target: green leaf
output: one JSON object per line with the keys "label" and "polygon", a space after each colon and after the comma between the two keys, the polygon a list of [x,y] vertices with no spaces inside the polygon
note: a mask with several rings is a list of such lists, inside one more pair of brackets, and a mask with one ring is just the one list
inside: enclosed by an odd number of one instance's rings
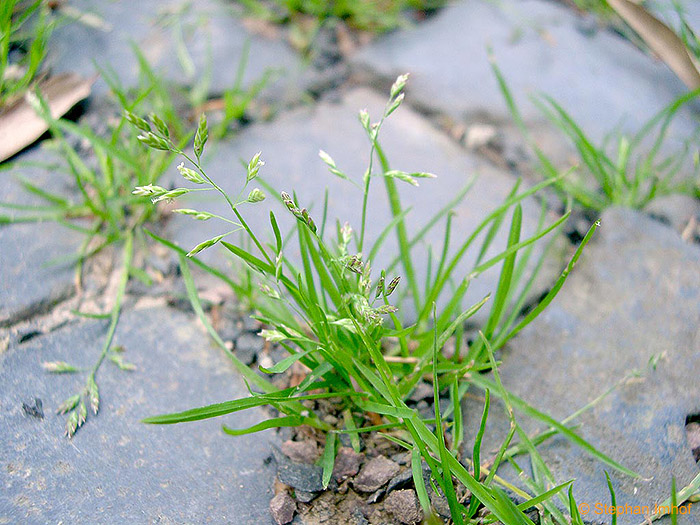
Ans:
{"label": "green leaf", "polygon": [[270,399],[259,396],[243,398],[192,409],[180,412],[156,416],[148,417],[142,420],[143,423],[152,424],[172,424],[195,421],[217,417],[231,413],[268,404]]}
{"label": "green leaf", "polygon": [[326,434],[326,441],[323,454],[321,458],[321,465],[323,469],[322,474],[322,483],[324,491],[328,487],[333,471],[336,449],[336,435],[333,431]]}
{"label": "green leaf", "polygon": [[[616,497],[614,489],[609,475],[607,471],[604,471],[606,478],[607,485],[611,496],[611,505],[613,508],[616,507]],[[617,525],[617,515],[615,512],[611,520],[611,525]]]}
{"label": "green leaf", "polygon": [[442,468],[443,480],[442,486],[450,508],[451,518],[456,525],[459,525],[463,523],[462,507],[457,498],[455,490],[448,456],[451,456],[445,444],[442,422],[440,411],[440,404],[438,366],[439,351],[438,342],[437,319],[436,306],[433,302],[433,323],[434,327],[433,352],[433,373],[434,405],[436,428],[436,432],[440,462]]}
{"label": "green leaf", "polygon": [[[534,408],[524,400],[509,392],[508,397],[510,402],[514,408],[532,418],[540,421],[555,429],[564,437],[581,448],[593,457],[623,473],[634,478],[640,478],[639,474],[623,466],[598,450],[585,440],[568,428],[553,418]],[[479,374],[472,376],[473,383],[484,389],[489,388],[493,391],[495,386],[492,382]]]}
{"label": "green leaf", "polygon": [[250,434],[273,428],[290,427],[297,427],[305,423],[305,418],[301,416],[286,416],[269,419],[244,429],[233,429],[225,425],[221,428],[227,435],[238,436]]}
{"label": "green leaf", "polygon": [[422,470],[421,456],[418,447],[414,446],[412,449],[411,458],[411,464],[414,487],[425,516],[428,516],[432,513],[430,501],[426,488]]}
{"label": "green leaf", "polygon": [[270,368],[266,368],[262,366],[259,366],[259,369],[263,372],[267,374],[276,374],[284,372],[291,366],[296,362],[312,352],[319,350],[316,348],[312,348],[303,352],[298,352],[286,357]]}
{"label": "green leaf", "polygon": [[277,255],[281,254],[283,244],[281,235],[279,227],[275,216],[273,212],[274,211],[270,211],[270,220],[271,226],[273,230],[274,235],[276,244],[276,249],[275,251]]}

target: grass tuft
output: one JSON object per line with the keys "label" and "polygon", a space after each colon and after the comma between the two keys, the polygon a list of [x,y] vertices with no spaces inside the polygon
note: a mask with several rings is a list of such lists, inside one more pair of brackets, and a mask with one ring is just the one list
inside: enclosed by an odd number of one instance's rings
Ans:
{"label": "grass tuft", "polygon": [[[267,375],[285,372],[294,362],[305,366],[308,375],[297,386],[281,389],[239,363],[236,367],[258,391],[240,399],[144,419],[149,424],[172,424],[205,419],[260,406],[273,406],[281,415],[245,430],[224,429],[234,435],[276,427],[307,425],[326,432],[326,446],[321,460],[324,484],[331,480],[337,433],[347,433],[356,438],[363,432],[392,429],[380,435],[411,451],[413,476],[419,500],[427,516],[433,515],[422,474],[422,461],[430,471],[430,480],[447,498],[454,523],[472,521],[478,510],[493,522],[533,524],[523,511],[536,505],[563,524],[563,515],[548,501],[571,484],[530,483],[531,493],[517,488],[495,474],[498,463],[522,451],[509,445],[516,432],[527,445],[524,450],[540,462],[538,468],[550,478],[534,447],[515,420],[516,410],[547,424],[552,430],[538,438],[538,443],[558,432],[600,460],[628,474],[635,475],[594,448],[569,428],[507,393],[498,376],[494,353],[537,317],[557,294],[598,225],[594,224],[550,292],[521,319],[519,315],[524,296],[541,265],[536,265],[533,276],[526,271],[533,244],[561,227],[568,214],[546,226],[543,215],[536,233],[522,239],[522,201],[559,180],[560,176],[523,190],[518,180],[508,198],[462,239],[456,251],[449,250],[451,209],[442,209],[429,225],[412,238],[403,223],[408,211],[401,206],[397,183],[413,185],[417,178],[433,176],[423,172],[408,173],[392,170],[379,142],[383,122],[402,104],[407,76],[401,75],[394,84],[381,117],[373,123],[366,111],[360,112],[360,122],[367,135],[371,152],[368,168],[358,182],[340,168],[326,151],[319,156],[333,175],[349,180],[361,191],[362,213],[359,231],[338,223],[334,236],[326,232],[326,206],[321,217],[305,208],[303,196],[280,191],[279,197],[294,227],[283,239],[277,217],[270,211],[270,232],[254,231],[244,217],[247,205],[264,206],[258,199],[243,199],[264,163],[259,152],[244,166],[237,198],[230,197],[207,173],[201,162],[207,123],[202,119],[197,129],[194,156],[182,151],[156,130],[141,142],[155,150],[166,144],[187,163],[179,169],[185,179],[199,188],[217,192],[230,208],[230,217],[209,215],[205,210],[187,210],[186,216],[214,218],[244,234],[244,241],[236,243],[227,230],[187,251],[163,239],[156,239],[178,251],[190,300],[214,341],[225,348],[203,313],[188,267],[189,261],[224,280],[256,310],[256,318],[267,326],[260,335],[288,350],[289,356],[260,372]],[[475,466],[461,454],[461,401],[471,386],[496,393],[507,402],[512,427],[494,465],[479,464],[480,449],[488,412],[488,401],[474,451]],[[414,270],[415,244],[444,219],[445,249],[428,282],[419,282]],[[220,272],[197,259],[196,253],[216,245],[233,254],[257,280],[257,287],[241,287]],[[393,218],[372,245],[367,232],[371,186],[379,178],[391,205]],[[446,358],[441,350],[451,337],[462,338],[463,324],[488,304],[489,312],[481,338],[468,344],[466,353]],[[487,295],[468,307],[467,293],[470,280],[497,264],[502,268],[492,301]],[[435,415],[427,420],[405,403],[413,390],[427,376],[433,381]],[[391,266],[374,273],[364,253],[369,245],[375,255],[386,237],[393,234],[399,240],[399,254]],[[343,416],[336,427],[325,422],[320,411],[300,401],[327,398],[338,399]],[[507,217],[511,216],[507,245],[495,256],[485,259]],[[470,250],[480,254],[472,270],[460,276],[455,269]],[[167,195],[163,190],[137,186],[133,193],[158,201]],[[403,313],[412,309],[418,314],[415,322],[406,326]],[[440,408],[441,392],[449,392],[450,403],[444,413]],[[517,506],[501,489],[517,493],[524,501]],[[298,243],[299,256],[286,255],[289,242]],[[481,375],[490,369],[496,373],[497,386]],[[469,507],[463,506],[457,494],[471,493]],[[166,196],[173,199],[193,189],[184,187]],[[448,296],[447,306],[438,311],[436,303]],[[261,294],[249,292],[259,287]],[[138,119],[132,119],[139,132]]]}

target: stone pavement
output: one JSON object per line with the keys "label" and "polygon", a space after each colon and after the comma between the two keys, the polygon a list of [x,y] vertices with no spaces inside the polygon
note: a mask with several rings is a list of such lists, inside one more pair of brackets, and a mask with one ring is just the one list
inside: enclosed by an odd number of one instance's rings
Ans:
{"label": "stone pavement", "polygon": [[[269,523],[268,503],[272,495],[274,469],[263,462],[271,451],[267,433],[233,439],[221,432],[221,423],[234,427],[254,425],[265,417],[260,411],[251,410],[215,420],[171,426],[152,426],[139,423],[145,417],[246,396],[247,389],[222,351],[209,345],[205,336],[190,315],[164,307],[131,308],[121,319],[114,344],[125,347],[125,359],[138,367],[134,372],[123,372],[107,361],[98,373],[101,409],[97,416],[89,414],[88,421],[69,442],[63,435],[64,418],[55,414],[57,405],[84,386],[85,374],[56,376],[44,373],[41,362],[63,360],[77,366],[92,366],[103,343],[108,321],[76,321],[63,328],[9,348],[0,354],[0,381],[3,387],[0,397],[0,455],[3,464],[0,473],[0,523],[107,523]],[[33,405],[37,398],[43,402],[44,418],[30,417],[23,412],[22,403]]]}
{"label": "stone pavement", "polygon": [[[199,74],[182,72],[178,32],[197,72],[213,64],[211,90],[217,95],[232,84],[241,51],[249,39],[251,48],[246,84],[271,69],[281,72],[263,96],[280,110],[274,120],[247,125],[239,135],[210,146],[204,166],[226,189],[237,190],[244,175],[239,163],[261,150],[266,164],[260,174],[278,190],[294,191],[317,217],[328,186],[330,215],[359,226],[360,191],[331,175],[316,154],[323,148],[348,175],[359,181],[368,161],[369,145],[356,115],[365,106],[376,120],[382,110],[386,83],[399,73],[411,72],[406,102],[385,124],[383,142],[393,169],[436,172],[437,180],[422,180],[420,189],[400,184],[402,201],[414,208],[406,220],[413,232],[475,175],[480,175],[455,217],[453,238],[459,239],[504,198],[516,180],[510,170],[464,148],[439,126],[445,119],[469,127],[481,124],[512,128],[487,60],[486,46],[490,45],[529,123],[562,158],[569,152],[526,99],[529,93],[545,92],[555,97],[598,139],[618,126],[631,131],[684,91],[667,68],[620,38],[555,3],[536,0],[455,2],[419,25],[378,38],[348,60],[354,75],[335,79],[342,87],[309,106],[304,92],[318,76],[282,39],[251,34],[230,4],[209,0],[187,8],[178,0],[93,3],[81,0],[70,4],[99,14],[104,23],[95,26],[69,22],[56,31],[48,59],[55,70],[93,74],[96,66],[113,68],[129,87],[137,82],[138,64],[128,42],[135,41],[160,73],[177,85],[192,85]],[[116,337],[139,370],[129,375],[106,363],[99,376],[103,408],[70,442],[61,436],[64,419],[53,414],[57,405],[81,386],[82,377],[45,375],[41,361],[62,359],[83,367],[97,359],[107,322],[70,318],[33,337],[25,328],[74,292],[72,268],[49,263],[71,256],[83,238],[78,233],[51,222],[0,226],[0,452],[1,462],[0,523],[89,522],[198,522],[268,524],[273,472],[266,465],[274,435],[263,434],[249,438],[228,438],[219,431],[222,420],[154,428],[138,422],[145,416],[246,395],[243,384],[219,350],[213,349],[192,315],[162,305],[143,307],[130,295]],[[542,319],[514,340],[503,357],[506,386],[558,417],[564,417],[632,369],[645,366],[651,354],[666,353],[644,381],[628,384],[581,418],[583,436],[645,478],[639,481],[612,474],[620,501],[658,502],[667,496],[672,473],[683,486],[699,472],[684,436],[685,417],[700,412],[698,385],[699,250],[679,236],[697,209],[697,199],[666,200],[647,212],[668,219],[669,227],[640,213],[612,210],[604,215],[602,228],[564,289]],[[607,501],[601,466],[559,438],[541,448],[558,479],[577,478],[575,493],[580,501]],[[186,248],[222,231],[215,222],[195,223],[176,216],[167,224],[167,234]],[[377,180],[370,213],[369,238],[377,235],[389,216],[381,181]],[[58,170],[21,166],[12,169],[39,185],[65,191]],[[248,211],[252,222],[266,229],[269,208],[288,226],[292,218],[272,197]],[[38,202],[11,181],[12,173],[0,172],[0,200],[24,204]],[[498,268],[476,280],[469,293],[474,302],[493,289]],[[672,127],[674,138],[687,137],[695,125],[689,108]],[[534,199],[524,204],[524,230],[533,232],[540,207]],[[261,412],[252,411],[228,416],[231,426],[241,427],[261,420]],[[550,287],[563,259],[554,256],[537,293]],[[44,419],[26,416],[21,405],[42,399]],[[24,160],[51,160],[51,154],[38,146],[19,157]],[[494,444],[502,425],[495,406],[487,437]],[[217,201],[190,200],[191,206],[224,211]],[[424,272],[428,242],[416,249],[419,270]],[[97,81],[93,100],[106,96],[107,84]],[[223,261],[219,249],[202,253],[211,262]],[[467,427],[473,423],[476,407],[468,405]],[[441,237],[430,237],[434,253],[441,248]],[[385,254],[395,253],[394,239],[388,239]],[[386,254],[372,264],[376,270],[388,261]],[[550,209],[546,220],[556,220],[559,209]]]}
{"label": "stone pavement", "polygon": [[[242,86],[249,86],[261,78],[266,71],[274,72],[278,81],[270,85],[265,95],[276,102],[295,100],[301,96],[300,75],[305,68],[302,60],[282,40],[265,38],[248,32],[238,18],[241,9],[236,10],[233,2],[227,3],[214,0],[198,0],[196,4],[182,0],[145,1],[131,0],[97,3],[86,0],[71,2],[71,7],[92,16],[97,23],[74,23],[69,20],[57,29],[52,41],[48,62],[55,71],[70,71],[90,76],[101,69],[114,70],[125,87],[137,86],[139,75],[138,59],[133,49],[135,44],[158,73],[180,86],[193,86],[204,77],[209,77],[210,94],[220,94],[234,85],[241,56],[247,43],[250,49]],[[101,80],[95,86],[96,94],[105,94],[108,90],[107,84]]]}
{"label": "stone pavement", "polygon": [[[0,288],[2,295],[0,302],[0,328],[24,319],[39,311],[45,310],[72,293],[74,273],[70,259],[77,252],[82,240],[82,235],[53,221],[48,220],[39,224],[29,223],[0,227]],[[30,166],[17,166],[6,173],[2,173],[3,182],[0,186],[0,202],[10,202],[23,205],[46,205],[45,201],[23,189],[15,177],[21,176],[36,186],[68,197],[72,189],[65,182],[58,168],[55,154],[42,148],[36,148],[18,157],[21,163],[34,163]],[[14,216],[13,210],[2,210],[0,214]]]}
{"label": "stone pavement", "polygon": [[[700,368],[700,247],[685,243],[667,227],[639,213],[623,209],[610,209],[603,214],[600,229],[562,290],[550,307],[511,343],[500,372],[505,388],[556,419],[562,420],[636,370],[644,372],[644,378],[629,381],[571,424],[579,424],[578,433],[605,454],[641,475],[637,480],[611,470],[560,436],[537,448],[559,482],[575,478],[574,493],[578,503],[610,503],[604,470],[609,470],[619,504],[653,505],[669,498],[672,474],[679,488],[688,484],[700,472],[685,437],[686,417],[700,413],[700,388],[697,381]],[[508,421],[498,403],[491,407],[485,450],[497,449],[508,430]],[[476,431],[482,408],[477,401],[470,401],[465,416],[468,437]],[[619,524],[640,524],[640,516],[619,516]],[[522,417],[522,424],[528,431],[543,430],[542,426]],[[647,367],[654,356],[659,356],[655,370]],[[700,508],[692,508],[694,520],[700,519]],[[502,469],[516,479],[512,471]]]}
{"label": "stone pavement", "polygon": [[[452,4],[427,22],[409,30],[395,33],[363,49],[351,61],[359,71],[369,70],[389,80],[402,73],[412,72],[411,82],[407,89],[407,97],[429,109],[439,111],[470,123],[482,121],[510,122],[510,117],[489,62],[488,47],[492,48],[494,59],[503,73],[525,119],[532,123],[542,119],[542,115],[528,99],[528,95],[548,94],[570,113],[583,130],[598,140],[616,129],[635,131],[656,113],[684,92],[684,87],[663,64],[644,55],[631,43],[608,31],[596,29],[595,21],[583,19],[565,7],[545,0],[501,1],[477,0]],[[675,124],[677,133],[685,138],[694,127],[692,116],[687,111]]]}

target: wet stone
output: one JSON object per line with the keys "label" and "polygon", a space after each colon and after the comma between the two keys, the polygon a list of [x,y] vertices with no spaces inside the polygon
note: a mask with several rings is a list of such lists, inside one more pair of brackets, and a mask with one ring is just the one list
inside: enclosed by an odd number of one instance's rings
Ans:
{"label": "wet stone", "polygon": [[[344,94],[340,102],[323,101],[312,108],[301,108],[281,114],[274,122],[249,125],[239,136],[221,143],[203,161],[206,172],[230,194],[238,194],[245,177],[243,171],[236,171],[236,159],[250,159],[260,150],[265,164],[260,173],[276,191],[296,192],[301,204],[320,223],[325,192],[328,187],[328,233],[336,220],[348,221],[357,232],[361,223],[362,192],[349,183],[329,173],[327,167],[318,157],[319,148],[329,153],[339,168],[355,181],[359,181],[367,167],[369,151],[368,139],[357,118],[359,109],[368,108],[373,119],[378,119],[386,101],[384,96],[368,89],[358,88]],[[380,139],[392,168],[410,172],[431,171],[437,175],[437,179],[422,179],[418,189],[404,183],[398,184],[402,205],[412,210],[406,216],[408,232],[416,232],[450,201],[474,176],[478,177],[462,202],[456,205],[452,225],[453,236],[451,255],[455,253],[464,233],[473,231],[483,218],[506,199],[515,182],[513,177],[460,148],[422,117],[406,106],[398,109],[385,123]],[[245,219],[263,240],[273,239],[268,214],[273,211],[283,232],[294,226],[294,218],[283,204],[270,197],[265,201],[242,209]],[[224,232],[215,221],[198,222],[195,227],[189,217],[174,216],[169,223],[170,237],[187,249]],[[375,240],[391,220],[391,214],[382,181],[375,177],[370,190],[367,239]],[[414,252],[414,265],[419,282],[427,273],[429,244],[435,254],[442,250],[443,220]],[[499,269],[497,265],[471,281],[465,303],[473,304],[495,290]],[[226,204],[212,195],[205,198],[182,198],[178,204],[229,216]],[[532,296],[539,295],[561,272],[561,258],[553,252],[542,272],[542,282],[533,287]],[[375,275],[390,264],[398,251],[395,235],[389,235],[384,245],[372,262]],[[539,220],[540,206],[533,198],[523,202],[523,237],[533,234]],[[198,254],[207,262],[219,266],[228,264],[221,247],[214,247]],[[505,248],[510,217],[506,217],[505,223],[486,256],[494,256]],[[459,279],[471,270],[478,254],[477,248],[468,251],[455,273]],[[291,245],[285,253],[293,259],[298,250]],[[544,242],[532,253],[535,261]],[[478,247],[485,236],[480,235],[473,245]],[[443,304],[448,297],[446,292],[438,303]],[[487,307],[477,315],[484,316],[489,312]],[[234,235],[231,242],[240,242]]]}
{"label": "wet stone", "polygon": [[[610,472],[618,503],[643,506],[663,502],[668,496],[673,475],[679,488],[684,487],[699,473],[686,431],[686,419],[698,412],[697,372],[700,368],[700,333],[697,326],[700,307],[700,247],[685,242],[670,227],[633,210],[611,209],[602,214],[602,224],[561,291],[543,314],[515,338],[502,356],[501,377],[506,388],[557,420],[564,418],[638,370],[644,376],[626,382],[576,420],[577,431],[589,444],[642,477],[630,478],[595,459],[563,437],[556,437],[537,447],[558,483],[575,478],[573,489],[576,502],[593,505],[610,501],[604,470]],[[509,427],[501,407],[492,405],[482,449],[491,450],[498,448]],[[483,407],[472,399],[465,408],[465,436],[473,436]],[[527,432],[542,430],[542,425],[521,416],[518,420]],[[623,525],[639,523],[639,516],[620,515],[617,522]],[[518,477],[509,466],[503,466],[498,474],[515,481]],[[692,506],[690,514],[696,522],[700,517],[700,507]],[[529,462],[518,462],[527,471]]]}
{"label": "wet stone", "polygon": [[[581,18],[569,7],[542,0],[508,0],[496,3],[485,0],[454,2],[427,21],[408,30],[396,32],[364,48],[352,60],[357,72],[371,71],[389,81],[402,73],[411,72],[407,99],[413,99],[425,108],[446,113],[459,120],[494,122],[510,122],[510,116],[489,62],[488,51],[490,46],[525,119],[530,123],[545,120],[529,99],[529,95],[545,93],[557,100],[590,135],[599,140],[618,127],[624,131],[637,130],[656,113],[685,92],[684,86],[663,63],[643,53],[630,42],[610,31],[589,31],[581,28]],[[673,125],[677,137],[684,138],[696,127],[689,111],[684,111]]]}
{"label": "wet stone", "polygon": [[292,522],[296,509],[296,505],[290,495],[285,491],[283,491],[278,494],[270,501],[269,507],[273,518],[278,525],[285,525]]}
{"label": "wet stone", "polygon": [[[215,522],[226,522],[235,516],[238,523],[267,523],[275,469],[263,463],[269,453],[271,432],[233,438],[220,432],[222,423],[241,429],[264,420],[265,414],[256,409],[205,421],[177,425],[153,426],[139,422],[146,417],[247,396],[247,389],[224,353],[208,343],[207,337],[191,316],[164,307],[123,312],[114,341],[126,349],[125,358],[137,366],[136,372],[122,372],[107,360],[97,375],[100,395],[100,411],[95,417],[91,412],[86,423],[70,441],[63,436],[65,418],[55,414],[58,405],[84,386],[86,375],[49,375],[42,370],[41,362],[63,360],[79,367],[90,367],[97,360],[109,323],[104,320],[82,320],[19,345],[12,345],[0,355],[0,457],[3,463],[0,472],[0,523],[80,523],[88,519],[92,523],[135,523],[139,522],[196,523],[206,516]],[[26,417],[21,405],[37,398],[42,399],[44,418]]]}
{"label": "wet stone", "polygon": [[421,522],[423,518],[423,513],[418,501],[415,491],[412,489],[404,489],[390,493],[384,502],[384,508],[397,519],[400,523],[404,524],[413,525]]}
{"label": "wet stone", "polygon": [[363,492],[374,492],[391,480],[399,471],[399,467],[397,464],[383,456],[379,456],[372,459],[364,465],[355,479],[353,487],[357,490]]}

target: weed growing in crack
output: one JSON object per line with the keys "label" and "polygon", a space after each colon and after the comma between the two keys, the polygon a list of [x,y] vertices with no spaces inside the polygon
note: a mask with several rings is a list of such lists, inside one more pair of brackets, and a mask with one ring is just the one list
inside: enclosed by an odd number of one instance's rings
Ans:
{"label": "weed growing in crack", "polygon": [[[557,294],[597,227],[594,223],[551,290],[522,319],[518,316],[540,264],[530,274],[526,268],[535,242],[562,226],[569,213],[545,227],[544,214],[535,234],[522,240],[522,200],[559,181],[559,176],[523,190],[518,180],[508,198],[461,241],[455,253],[449,249],[452,202],[413,237],[408,233],[396,181],[418,186],[417,180],[434,175],[392,170],[379,141],[383,122],[402,104],[407,76],[400,76],[391,88],[390,97],[380,119],[373,124],[367,111],[360,112],[360,122],[369,140],[372,153],[368,168],[358,185],[362,191],[362,216],[359,230],[337,223],[334,236],[326,233],[326,212],[313,214],[303,205],[303,197],[281,191],[280,199],[293,220],[292,233],[283,237],[276,214],[271,210],[269,236],[253,231],[244,218],[245,207],[259,201],[257,189],[249,189],[263,166],[261,154],[255,155],[246,166],[238,197],[231,199],[206,172],[200,161],[206,135],[206,121],[200,121],[192,155],[183,152],[156,130],[141,130],[144,144],[182,155],[188,165],[180,168],[182,176],[197,187],[171,190],[139,186],[133,192],[158,201],[201,189],[218,192],[230,207],[232,218],[218,217],[199,210],[179,211],[196,219],[216,218],[247,235],[251,248],[226,241],[231,230],[203,242],[188,252],[168,241],[152,236],[178,252],[191,305],[216,343],[226,351],[249,385],[251,396],[177,413],[150,417],[144,421],[153,424],[171,424],[211,418],[259,406],[270,406],[280,414],[246,429],[223,428],[226,433],[239,436],[272,428],[306,425],[326,432],[326,445],[320,461],[325,487],[331,478],[339,435],[383,430],[380,435],[411,452],[414,483],[426,516],[432,514],[422,475],[421,461],[430,467],[431,481],[447,498],[454,523],[473,522],[479,512],[489,522],[532,524],[523,511],[535,506],[554,523],[569,523],[550,498],[563,497],[570,482],[556,484],[535,446],[555,434],[560,434],[609,466],[632,476],[636,475],[586,442],[571,429],[568,420],[558,422],[510,393],[501,384],[494,353],[532,322]],[[258,280],[262,294],[252,299],[257,318],[268,327],[260,335],[286,349],[289,355],[271,367],[259,369],[266,375],[282,374],[298,361],[309,371],[299,384],[282,390],[243,364],[224,344],[203,312],[189,267],[190,262],[223,279],[237,292],[237,283],[197,258],[199,252],[219,243],[249,267]],[[462,455],[461,402],[470,387],[503,399],[512,428],[493,462],[480,462],[480,450],[489,402],[471,459]],[[419,283],[414,269],[415,246],[444,216],[446,221],[445,249],[429,282]],[[383,232],[370,243],[366,226],[372,208],[369,198],[372,181],[383,181],[394,217]],[[465,322],[488,303],[491,309],[478,340],[469,344],[466,354],[443,355],[443,347],[453,334],[460,334]],[[499,464],[506,461],[516,465],[515,456],[528,453],[537,470],[524,491],[496,475]],[[495,293],[466,308],[462,307],[471,279],[500,263],[501,270]],[[432,378],[435,413],[427,417],[408,407],[406,400],[424,376]],[[399,242],[397,261],[377,275],[368,262],[392,232]],[[328,423],[307,402],[333,398],[343,405],[337,425]],[[514,418],[516,411],[547,424],[547,432],[528,437]],[[506,249],[487,260],[485,253],[510,214],[510,224]],[[477,262],[467,276],[458,276],[456,268],[468,250],[478,250]],[[323,150],[319,155],[333,175],[353,181]],[[416,321],[405,326],[401,313],[413,309]],[[517,505],[504,494],[504,488],[518,495],[524,501]],[[449,391],[450,404],[443,410],[439,402],[443,391]],[[298,242],[299,256],[288,255],[288,242]],[[438,311],[436,303],[446,296],[449,302]],[[492,370],[495,383],[482,374]],[[470,505],[463,505],[467,493],[471,493]],[[511,444],[516,433],[522,442]]]}
{"label": "weed growing in crack", "polygon": [[262,19],[278,23],[295,22],[303,26],[301,19],[306,18],[308,23],[309,19],[319,24],[329,19],[340,19],[345,21],[349,26],[360,30],[380,33],[395,29],[406,24],[405,13],[410,10],[430,12],[443,6],[446,2],[442,0],[390,0],[379,2],[372,0],[346,1],[330,3],[307,0],[292,2],[278,0],[259,2],[248,0],[241,1],[250,14]]}
{"label": "weed growing in crack", "polygon": [[[574,146],[580,167],[579,177],[559,178],[559,171],[553,162],[531,137],[500,69],[492,59],[492,67],[511,115],[514,121],[536,156],[539,170],[546,179],[557,179],[556,186],[565,198],[572,197],[582,206],[597,211],[616,205],[641,209],[657,197],[673,194],[700,195],[700,158],[694,144],[696,137],[691,137],[680,150],[670,155],[664,150],[668,129],[678,111],[700,95],[700,89],[683,95],[660,111],[632,136],[620,135],[616,137],[617,143],[612,155],[607,140],[598,145],[591,140],[566,110],[552,98],[545,95],[532,100],[542,113]],[[693,172],[678,181],[679,172],[685,168]]]}
{"label": "weed growing in crack", "polygon": [[43,0],[36,0],[28,4],[19,0],[4,0],[0,6],[0,107],[10,104],[22,96],[35,80],[40,71],[42,63],[46,55],[48,41],[53,28],[53,23],[48,8]]}
{"label": "weed growing in crack", "polygon": [[[129,280],[133,277],[150,286],[152,279],[146,271],[135,262],[136,249],[147,249],[143,225],[157,222],[159,216],[156,209],[144,202],[140,195],[131,194],[134,186],[149,188],[154,200],[168,200],[179,194],[156,185],[175,159],[177,148],[184,147],[192,137],[186,133],[187,125],[166,82],[154,72],[139,49],[134,47],[140,65],[141,85],[134,90],[126,90],[112,71],[102,70],[102,77],[109,85],[116,101],[124,108],[123,115],[110,124],[106,136],[96,134],[88,126],[53,117],[46,102],[38,90],[29,97],[34,109],[47,123],[52,136],[52,145],[64,159],[69,177],[79,192],[79,198],[75,200],[43,189],[26,179],[18,179],[24,189],[44,200],[45,206],[27,206],[0,202],[0,207],[12,212],[7,215],[0,215],[0,224],[54,221],[85,234],[79,251],[71,261],[75,263],[77,289],[81,292],[85,261],[112,246],[121,254],[120,274],[112,307],[108,313],[98,314],[75,311],[77,316],[110,320],[108,330],[99,357],[92,368],[80,368],[62,361],[43,363],[48,373],[72,374],[87,373],[87,378],[80,391],[62,402],[58,408],[58,414],[67,414],[66,434],[69,438],[85,423],[89,408],[95,416],[99,412],[100,401],[97,373],[106,359],[122,370],[131,371],[136,368],[123,357],[123,348],[112,346]],[[218,129],[222,135],[232,120],[242,114],[261,88],[258,82],[244,98],[244,91],[239,85],[234,88],[242,98],[236,100],[237,113],[226,116]],[[81,155],[75,144],[76,138],[89,146],[97,167]],[[197,183],[198,174],[181,166],[181,175]],[[150,111],[149,121],[137,117],[134,112]],[[140,129],[143,135],[137,138],[130,132],[130,124]],[[206,140],[200,132],[195,138],[201,148]],[[261,199],[261,194],[255,193],[249,196],[250,200]],[[141,142],[152,147],[145,152]],[[200,221],[209,217],[195,215]]]}

